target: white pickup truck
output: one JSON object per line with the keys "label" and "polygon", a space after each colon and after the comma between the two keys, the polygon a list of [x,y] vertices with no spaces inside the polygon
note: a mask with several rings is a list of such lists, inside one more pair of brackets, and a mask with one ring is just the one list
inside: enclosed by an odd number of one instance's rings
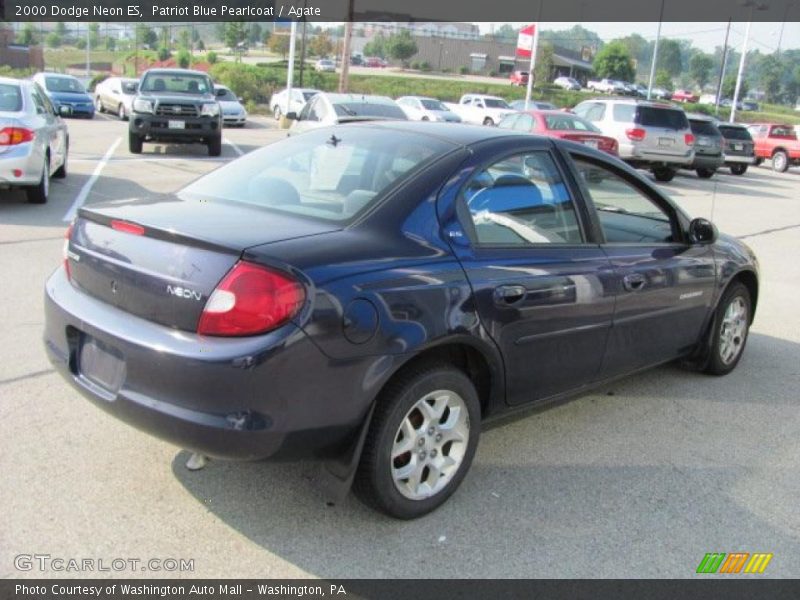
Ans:
{"label": "white pickup truck", "polygon": [[590,90],[598,92],[613,94],[611,93],[625,93],[625,87],[621,82],[611,79],[602,79],[600,80],[589,80],[586,87]]}
{"label": "white pickup truck", "polygon": [[506,116],[517,112],[502,98],[488,95],[468,94],[461,97],[460,101],[456,104],[450,103],[445,103],[447,107],[461,118],[463,122],[472,124],[495,125]]}

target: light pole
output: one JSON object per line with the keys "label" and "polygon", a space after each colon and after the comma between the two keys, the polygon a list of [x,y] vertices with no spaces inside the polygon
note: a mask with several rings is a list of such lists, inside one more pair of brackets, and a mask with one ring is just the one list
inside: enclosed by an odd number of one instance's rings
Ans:
{"label": "light pole", "polygon": [[655,77],[661,31],[665,1],[666,0],[662,0],[660,9],[657,35],[654,46],[654,50],[652,60],[647,95],[647,100],[650,100]]}
{"label": "light pole", "polygon": [[752,17],[754,9],[759,10],[766,10],[769,6],[765,3],[758,3],[753,0],[745,0],[741,5],[750,8],[750,19],[747,24],[745,32],[736,83],[729,121],[732,124],[735,120],[736,110],[739,97],[746,58],[747,48],[749,38],[749,34],[752,22]]}
{"label": "light pole", "polygon": [[715,114],[719,115],[719,105],[721,101],[721,93],[725,72],[728,53],[728,42],[731,23],[731,19],[729,19],[726,31],[719,77],[715,101]]}

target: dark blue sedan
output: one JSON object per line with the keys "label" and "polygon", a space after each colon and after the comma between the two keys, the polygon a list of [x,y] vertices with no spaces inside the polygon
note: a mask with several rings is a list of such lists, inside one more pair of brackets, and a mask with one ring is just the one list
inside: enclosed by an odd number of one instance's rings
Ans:
{"label": "dark blue sedan", "polygon": [[741,357],[758,298],[757,262],[747,245],[719,233],[707,219],[691,219],[641,175],[614,158],[581,144],[488,128],[428,123],[353,123],[306,133],[255,151],[203,177],[176,194],[86,206],[69,229],[63,264],[46,283],[46,345],[52,360],[65,379],[101,408],[144,431],[209,456],[244,459],[308,455],[332,461],[341,480],[372,506],[401,519],[421,516],[444,502],[464,478],[475,453],[482,423],[530,405],[552,402],[634,371],[675,360],[719,376],[732,371]]}

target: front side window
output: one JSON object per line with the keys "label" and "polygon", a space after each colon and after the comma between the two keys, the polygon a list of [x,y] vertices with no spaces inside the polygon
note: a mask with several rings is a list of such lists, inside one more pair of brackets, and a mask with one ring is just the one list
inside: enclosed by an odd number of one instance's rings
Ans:
{"label": "front side window", "polygon": [[607,168],[577,157],[573,157],[578,171],[590,195],[590,199],[596,210],[607,243],[633,243],[637,244],[670,243],[674,242],[673,226],[669,214],[639,189],[623,178]]}
{"label": "front side window", "polygon": [[181,199],[242,204],[261,209],[311,217],[336,222],[346,222],[367,206],[379,201],[390,187],[415,173],[451,148],[450,144],[409,133],[394,132],[390,135],[354,128],[349,130],[320,130],[305,133],[255,151],[197,180],[179,193]]}
{"label": "front side window", "polygon": [[573,202],[558,170],[549,153],[540,151],[519,154],[502,160],[478,171],[465,186],[461,194],[461,201],[466,205],[471,221],[473,235],[477,244],[487,246],[529,246],[541,244],[579,244],[583,241]]}

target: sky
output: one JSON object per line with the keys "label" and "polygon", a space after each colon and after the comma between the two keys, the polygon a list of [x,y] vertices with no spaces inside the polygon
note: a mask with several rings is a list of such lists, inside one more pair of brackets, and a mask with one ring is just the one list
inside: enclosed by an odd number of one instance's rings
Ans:
{"label": "sky", "polygon": [[[712,52],[715,47],[723,45],[727,22],[663,22],[661,36],[693,40],[693,45],[706,52]],[[751,27],[748,49],[759,49],[763,54],[776,51],[781,28],[783,24],[783,35],[781,41],[781,49],[800,48],[800,23],[796,22],[777,23],[773,22],[754,22]],[[626,22],[589,22],[580,24],[587,29],[595,32],[605,41],[628,35],[634,30],[647,39],[655,39],[658,26],[657,22],[630,23]],[[744,37],[746,23],[732,23],[729,44],[740,49]],[[576,23],[543,22],[543,30],[560,30],[572,28]],[[478,23],[482,33],[488,33],[492,27],[499,28],[503,23],[487,23]],[[508,23],[517,29],[526,23]]]}

